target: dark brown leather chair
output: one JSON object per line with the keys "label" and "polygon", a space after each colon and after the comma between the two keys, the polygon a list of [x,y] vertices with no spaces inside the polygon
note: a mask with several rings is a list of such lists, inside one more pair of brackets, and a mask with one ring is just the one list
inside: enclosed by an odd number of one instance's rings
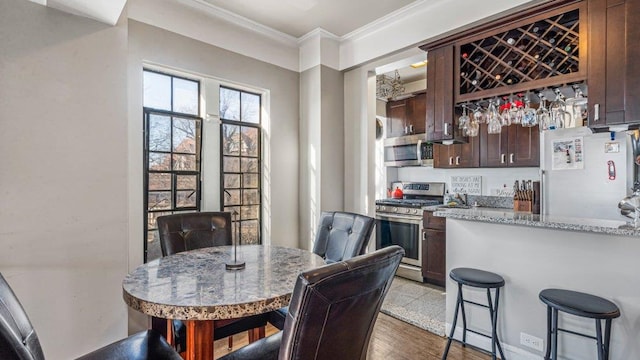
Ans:
{"label": "dark brown leather chair", "polygon": [[242,348],[219,359],[221,360],[278,359],[332,360],[337,359],[364,360],[374,325],[381,306],[404,252],[402,248],[394,245],[371,253],[304,272],[297,279],[283,331]]}
{"label": "dark brown leather chair", "polygon": [[[44,355],[37,335],[27,315],[12,289],[0,272],[0,360],[45,360]],[[121,359],[140,360],[146,359],[153,360],[181,360],[180,356],[166,341],[160,334],[152,330],[148,330],[111,344],[84,356],[78,359],[85,360]]]}
{"label": "dark brown leather chair", "polygon": [[[157,218],[157,222],[162,255],[166,256],[185,251],[215,246],[232,245],[232,227],[231,214],[227,212],[194,212],[161,216]],[[229,336],[229,347],[232,348],[232,335],[251,330],[264,327],[267,322],[267,315],[257,315],[229,321],[220,326],[218,321],[214,333],[215,341]],[[183,352],[186,348],[186,328],[181,320],[173,320],[174,343],[179,351]],[[250,332],[249,337],[251,341],[255,340],[254,333]],[[265,332],[261,329],[260,333]]]}
{"label": "dark brown leather chair", "polygon": [[[313,251],[316,254],[323,257],[326,263],[331,263],[346,260],[356,256],[364,254],[368,245],[375,223],[375,219],[367,216],[346,212],[322,212],[320,218],[315,240]],[[287,307],[269,313],[269,322],[275,327],[282,331],[286,317]]]}

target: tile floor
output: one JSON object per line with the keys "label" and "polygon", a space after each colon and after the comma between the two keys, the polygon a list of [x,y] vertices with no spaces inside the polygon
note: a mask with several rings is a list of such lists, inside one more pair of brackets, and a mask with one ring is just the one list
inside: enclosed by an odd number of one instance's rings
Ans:
{"label": "tile floor", "polygon": [[438,287],[409,280],[399,277],[395,277],[383,303],[381,311],[386,314],[438,335],[445,335],[445,292],[443,288]]}

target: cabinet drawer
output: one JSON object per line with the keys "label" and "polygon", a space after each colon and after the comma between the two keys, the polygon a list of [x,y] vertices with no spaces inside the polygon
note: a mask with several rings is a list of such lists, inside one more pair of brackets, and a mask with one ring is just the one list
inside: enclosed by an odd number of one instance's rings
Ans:
{"label": "cabinet drawer", "polygon": [[446,229],[446,218],[442,217],[437,217],[433,215],[433,212],[429,211],[425,211],[423,217],[423,225],[425,229],[429,229],[444,230]]}

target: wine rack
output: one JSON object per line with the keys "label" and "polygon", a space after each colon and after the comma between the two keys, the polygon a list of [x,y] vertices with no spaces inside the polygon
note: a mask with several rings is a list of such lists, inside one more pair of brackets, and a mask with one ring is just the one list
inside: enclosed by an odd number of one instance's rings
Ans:
{"label": "wine rack", "polygon": [[458,75],[457,102],[489,97],[494,95],[519,92],[548,86],[565,84],[569,82],[580,81],[586,78],[586,61],[581,61],[584,57],[584,35],[581,40],[580,19],[586,24],[586,16],[582,15],[584,6],[573,5],[548,14],[524,20],[511,27],[506,26],[488,35],[482,35],[460,41],[456,47]]}

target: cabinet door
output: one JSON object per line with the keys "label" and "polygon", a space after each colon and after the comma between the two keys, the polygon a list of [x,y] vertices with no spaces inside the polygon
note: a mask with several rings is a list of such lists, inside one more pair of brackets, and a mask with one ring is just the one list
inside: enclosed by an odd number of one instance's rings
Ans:
{"label": "cabinet door", "polygon": [[[425,278],[426,282],[436,284],[441,286],[445,286],[446,276],[446,232],[440,230],[424,229],[423,256],[423,277]],[[426,255],[425,252],[425,246],[426,244]]]}
{"label": "cabinet door", "polygon": [[406,104],[406,100],[401,100],[397,101],[389,101],[387,104],[387,132],[386,134],[387,138],[392,137],[396,137],[400,136],[405,135],[405,128],[407,111]]}
{"label": "cabinet door", "polygon": [[509,138],[508,151],[508,165],[512,167],[535,167],[539,166],[540,143],[539,136],[539,131],[538,127],[524,127],[517,125],[510,125],[508,132]]}
{"label": "cabinet door", "polygon": [[458,168],[466,168],[479,167],[479,141],[478,137],[468,137],[468,143],[463,144],[459,144],[453,145],[454,155],[454,166]]}
{"label": "cabinet door", "polygon": [[453,45],[448,45],[440,48],[429,50],[427,54],[428,63],[427,70],[426,114],[426,126],[427,140],[444,140],[453,139],[454,135],[453,116]]}
{"label": "cabinet door", "polygon": [[425,133],[426,129],[426,93],[420,93],[407,100],[408,104],[407,107],[408,111],[407,118],[407,124],[413,134],[418,134]]}
{"label": "cabinet door", "polygon": [[450,168],[454,167],[454,159],[452,153],[450,156],[450,150],[451,146],[444,145],[440,144],[433,144],[434,168]]}
{"label": "cabinet door", "polygon": [[504,167],[508,166],[507,158],[509,133],[508,132],[508,128],[503,127],[501,134],[488,134],[487,129],[487,124],[481,124],[479,132],[480,144],[480,167]]}
{"label": "cabinet door", "polygon": [[640,48],[636,42],[640,37],[640,2],[636,0],[588,0],[589,31],[589,57],[588,74],[589,94],[588,98],[589,106],[589,126],[595,127],[619,124],[640,122],[640,52]]}

